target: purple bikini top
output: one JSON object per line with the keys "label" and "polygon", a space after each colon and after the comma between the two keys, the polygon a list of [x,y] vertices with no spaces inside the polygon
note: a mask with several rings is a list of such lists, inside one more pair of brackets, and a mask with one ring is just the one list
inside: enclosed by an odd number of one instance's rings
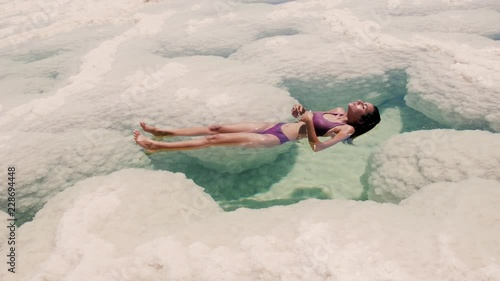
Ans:
{"label": "purple bikini top", "polygon": [[333,122],[328,120],[323,117],[324,114],[339,115],[341,116],[345,114],[341,113],[325,112],[313,112],[313,122],[315,130],[317,136],[324,136],[328,131],[337,126],[347,124],[344,122]]}

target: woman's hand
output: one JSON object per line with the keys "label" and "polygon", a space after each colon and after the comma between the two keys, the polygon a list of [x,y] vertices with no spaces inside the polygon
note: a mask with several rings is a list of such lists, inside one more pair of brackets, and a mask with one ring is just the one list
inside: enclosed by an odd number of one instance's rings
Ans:
{"label": "woman's hand", "polygon": [[304,114],[305,110],[306,111],[304,107],[300,104],[297,104],[293,106],[291,112],[293,117],[297,118],[300,115]]}
{"label": "woman's hand", "polygon": [[312,121],[313,117],[313,113],[311,111],[307,111],[303,113],[300,117],[300,121],[308,123],[306,122],[311,121]]}

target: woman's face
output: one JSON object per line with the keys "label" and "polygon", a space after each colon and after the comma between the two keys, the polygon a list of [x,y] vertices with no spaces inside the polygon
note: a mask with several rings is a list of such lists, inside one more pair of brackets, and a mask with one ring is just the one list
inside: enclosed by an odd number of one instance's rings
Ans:
{"label": "woman's face", "polygon": [[373,104],[359,100],[357,100],[357,101],[349,103],[348,106],[347,114],[348,120],[355,121],[360,121],[362,116],[372,113],[374,111],[374,107]]}

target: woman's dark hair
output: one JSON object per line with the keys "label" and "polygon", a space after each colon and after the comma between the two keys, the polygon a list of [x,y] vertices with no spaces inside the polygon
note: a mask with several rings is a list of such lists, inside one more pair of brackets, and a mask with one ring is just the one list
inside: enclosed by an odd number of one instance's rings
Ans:
{"label": "woman's dark hair", "polygon": [[375,127],[381,120],[378,108],[375,105],[372,113],[366,114],[361,117],[361,123],[351,124],[354,127],[355,131],[349,138],[343,141],[343,142],[348,144],[352,144],[353,140],[359,136],[369,131]]}

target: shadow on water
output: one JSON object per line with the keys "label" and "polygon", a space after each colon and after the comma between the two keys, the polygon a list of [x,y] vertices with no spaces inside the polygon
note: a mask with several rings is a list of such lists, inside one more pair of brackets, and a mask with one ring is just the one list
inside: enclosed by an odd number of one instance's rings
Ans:
{"label": "shadow on water", "polygon": [[421,130],[446,129],[450,129],[451,127],[440,123],[433,120],[429,118],[425,115],[407,106],[402,96],[383,103],[385,108],[399,108],[402,122],[402,126],[401,133],[414,131]]}
{"label": "shadow on water", "polygon": [[27,53],[17,55],[13,57],[13,60],[18,61],[24,63],[29,63],[39,61],[56,56],[57,56],[67,51],[68,50],[61,49],[57,49],[55,50],[31,50]]}
{"label": "shadow on water", "polygon": [[233,211],[239,208],[245,207],[243,208],[258,209],[265,208],[273,206],[284,206],[294,204],[299,202],[305,200],[313,198],[318,199],[330,199],[330,197],[324,192],[322,188],[298,188],[291,194],[290,198],[286,198],[267,200],[263,200],[245,199],[229,201],[220,202],[221,207],[226,211]]}
{"label": "shadow on water", "polygon": [[227,58],[236,52],[239,49],[234,47],[233,48],[229,47],[221,47],[209,49],[194,49],[184,48],[181,50],[177,50],[166,45],[167,44],[162,44],[158,49],[153,52],[156,56],[157,55],[168,58],[186,57],[193,56],[218,56],[223,58]]}
{"label": "shadow on water", "polygon": [[[205,191],[209,194],[217,201],[223,201],[238,200],[255,195],[255,194],[268,191],[272,185],[278,182],[290,172],[295,162],[297,154],[297,147],[294,143],[290,143],[290,147],[286,153],[279,154],[274,162],[262,165],[236,173],[227,173],[223,167],[219,167],[217,170],[208,168],[202,165],[200,160],[179,152],[169,152],[153,155],[151,159],[155,169],[160,170],[167,170],[173,172],[181,172],[185,174],[187,178],[191,179],[198,185],[204,187]],[[268,153],[274,153],[271,147]]]}
{"label": "shadow on water", "polygon": [[497,34],[492,34],[485,36],[491,39],[496,41],[500,40],[500,33],[495,33]]}
{"label": "shadow on water", "polygon": [[439,123],[429,118],[425,115],[407,106],[404,99],[408,92],[406,87],[407,83],[407,76],[405,71],[399,70],[390,72],[389,77],[389,83],[386,96],[393,97],[388,99],[387,99],[377,105],[382,114],[385,109],[392,108],[399,108],[402,125],[401,133],[419,130],[425,130],[449,128],[449,127]]}
{"label": "shadow on water", "polygon": [[255,36],[255,40],[258,40],[271,37],[282,36],[289,36],[296,35],[300,33],[297,29],[288,27],[287,28],[283,28],[269,29],[262,31]]}

